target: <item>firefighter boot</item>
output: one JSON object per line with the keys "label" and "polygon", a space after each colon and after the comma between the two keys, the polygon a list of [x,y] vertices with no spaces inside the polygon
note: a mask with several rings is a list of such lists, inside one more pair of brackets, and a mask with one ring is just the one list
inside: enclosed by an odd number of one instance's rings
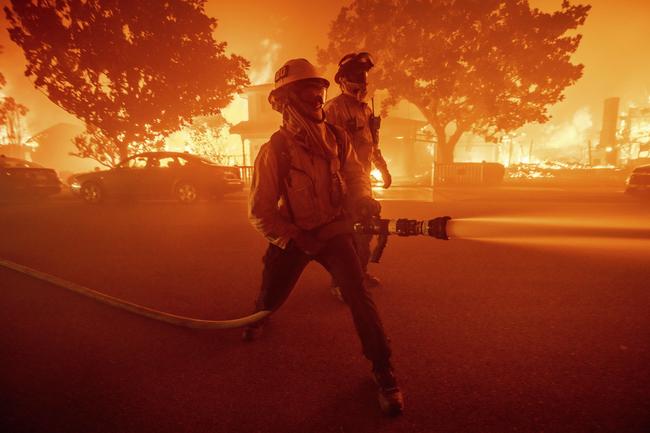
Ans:
{"label": "firefighter boot", "polygon": [[392,370],[390,367],[373,368],[373,378],[378,387],[378,398],[381,410],[385,414],[389,416],[398,416],[403,412],[404,406],[404,401],[403,396],[397,384],[396,379]]}

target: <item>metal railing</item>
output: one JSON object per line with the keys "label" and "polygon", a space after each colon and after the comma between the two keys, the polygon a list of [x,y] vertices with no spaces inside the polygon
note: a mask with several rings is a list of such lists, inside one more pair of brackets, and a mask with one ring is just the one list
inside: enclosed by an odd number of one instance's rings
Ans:
{"label": "metal railing", "polygon": [[477,185],[496,184],[500,183],[503,179],[505,172],[503,165],[496,163],[453,163],[449,164],[435,164],[435,185]]}
{"label": "metal railing", "polygon": [[236,166],[240,171],[240,176],[243,181],[247,184],[251,184],[253,170],[253,166]]}

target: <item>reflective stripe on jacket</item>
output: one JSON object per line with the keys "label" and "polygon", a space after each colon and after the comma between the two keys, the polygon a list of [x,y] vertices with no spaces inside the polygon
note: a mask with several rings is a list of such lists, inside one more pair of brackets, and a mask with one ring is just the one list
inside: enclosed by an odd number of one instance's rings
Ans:
{"label": "reflective stripe on jacket", "polygon": [[280,183],[279,156],[268,141],[261,147],[255,161],[251,187],[249,197],[249,219],[254,227],[272,243],[284,249],[289,240],[297,235],[300,230],[310,230],[326,224],[341,216],[345,207],[351,208],[358,199],[364,196],[371,196],[369,180],[345,134],[339,134],[345,138],[342,149],[345,154],[343,167],[339,169],[347,188],[347,194],[343,203],[336,205],[331,202],[332,176],[332,165],[340,165],[337,142],[334,133],[327,128],[327,141],[328,152],[336,158],[327,158],[321,149],[311,149],[309,145],[297,139],[284,129],[280,129],[287,140],[287,146],[290,156],[290,171],[284,180],[291,209],[292,219],[282,194]]}

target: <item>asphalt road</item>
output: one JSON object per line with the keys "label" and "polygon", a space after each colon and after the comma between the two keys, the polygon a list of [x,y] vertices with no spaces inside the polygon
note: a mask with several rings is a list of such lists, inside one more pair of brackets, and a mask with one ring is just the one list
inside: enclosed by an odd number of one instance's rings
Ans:
{"label": "asphalt road", "polygon": [[[327,274],[315,263],[307,269],[286,305],[278,312],[261,341],[243,344],[238,330],[196,331],[181,329],[124,313],[3,268],[0,274],[0,432],[26,432],[333,432],[650,432],[650,202],[625,197],[616,189],[501,188],[488,190],[450,189],[438,193],[430,203],[427,190],[385,193],[384,217],[426,218],[446,214],[473,222],[473,239],[391,238],[382,262],[371,269],[384,283],[375,296],[392,342],[397,373],[406,398],[406,414],[394,420],[380,415],[372,382],[346,307],[329,295]],[[259,284],[264,240],[247,224],[245,195],[185,207],[172,202],[114,203],[89,207],[63,196],[43,203],[0,203],[0,258],[11,260],[130,301],[177,314],[208,319],[234,318],[250,312]],[[513,234],[492,236],[486,220],[509,224],[515,220],[544,222],[533,234],[512,223]]]}

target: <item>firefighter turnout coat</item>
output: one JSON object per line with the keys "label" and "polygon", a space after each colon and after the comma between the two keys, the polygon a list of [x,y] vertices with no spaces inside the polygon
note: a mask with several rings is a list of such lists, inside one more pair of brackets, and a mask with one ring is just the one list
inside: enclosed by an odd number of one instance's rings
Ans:
{"label": "firefighter turnout coat", "polygon": [[[283,156],[273,144],[273,139],[262,146],[255,161],[249,200],[249,219],[254,227],[272,243],[284,249],[291,238],[295,237],[301,230],[311,230],[319,228],[342,217],[346,209],[351,210],[361,197],[371,197],[369,178],[359,161],[347,135],[340,130],[337,134],[329,125],[326,130],[326,149],[316,148],[293,134],[283,127],[275,134],[281,134],[287,148],[289,165],[288,170],[283,168]],[[336,186],[332,179],[336,172],[342,181],[342,191],[334,191]]]}

